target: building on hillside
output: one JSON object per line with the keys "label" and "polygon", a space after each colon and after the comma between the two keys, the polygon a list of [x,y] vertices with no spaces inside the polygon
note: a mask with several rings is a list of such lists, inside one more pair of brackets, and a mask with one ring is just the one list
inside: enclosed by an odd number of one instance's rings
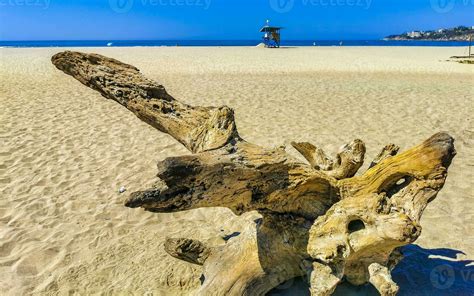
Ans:
{"label": "building on hillside", "polygon": [[422,32],[418,31],[411,31],[413,32],[408,32],[407,35],[408,37],[413,38],[417,38],[422,36]]}

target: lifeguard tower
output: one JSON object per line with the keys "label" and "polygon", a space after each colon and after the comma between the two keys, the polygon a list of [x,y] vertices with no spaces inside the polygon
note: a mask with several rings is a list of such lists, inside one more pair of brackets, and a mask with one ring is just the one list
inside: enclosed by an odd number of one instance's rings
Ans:
{"label": "lifeguard tower", "polygon": [[281,39],[280,35],[280,31],[283,27],[278,27],[270,26],[269,24],[269,20],[267,20],[265,26],[259,31],[265,34],[263,36],[262,38],[266,48],[279,48]]}

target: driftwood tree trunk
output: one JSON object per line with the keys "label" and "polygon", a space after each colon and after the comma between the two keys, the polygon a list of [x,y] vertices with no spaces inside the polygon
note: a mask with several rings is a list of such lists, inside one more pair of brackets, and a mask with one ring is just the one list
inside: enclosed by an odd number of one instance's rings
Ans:
{"label": "driftwood tree trunk", "polygon": [[397,248],[415,241],[421,233],[420,219],[424,209],[443,187],[451,161],[455,154],[453,140],[447,133],[438,133],[414,148],[397,155],[399,148],[393,144],[385,146],[367,171],[359,176],[353,177],[364,162],[365,146],[360,139],[346,145],[332,158],[319,148],[309,143],[291,143],[308,160],[309,164],[302,163],[290,157],[282,148],[268,149],[244,141],[238,134],[232,109],[225,107],[194,107],[176,100],[160,85],[146,78],[134,67],[100,55],[66,51],[53,56],[52,61],[57,68],[130,110],[142,120],[161,131],[169,134],[191,151],[191,155],[168,158],[158,164],[158,175],[166,185],[131,194],[125,205],[134,208],[139,207],[156,212],[173,212],[205,207],[227,207],[250,221],[248,228],[224,238],[225,244],[215,247],[203,242],[182,238],[168,238],[164,249],[173,257],[203,266],[202,284],[196,295],[262,295],[285,281],[298,276],[309,276],[312,295],[330,295],[343,278],[356,285],[370,282],[384,295],[395,295],[399,287],[391,280],[390,270],[399,262],[401,255]]}

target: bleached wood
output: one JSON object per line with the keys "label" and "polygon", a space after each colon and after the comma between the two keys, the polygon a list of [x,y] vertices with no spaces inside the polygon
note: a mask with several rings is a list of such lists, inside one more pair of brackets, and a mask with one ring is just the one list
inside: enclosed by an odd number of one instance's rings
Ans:
{"label": "bleached wood", "polygon": [[320,149],[310,143],[293,143],[294,147],[307,159],[310,165],[294,160],[282,148],[268,149],[247,142],[238,136],[232,110],[226,107],[197,107],[185,104],[171,97],[162,86],[142,76],[136,68],[103,56],[76,52],[64,52],[53,56],[52,61],[55,66],[108,98],[118,102],[147,123],[172,136],[195,154],[168,158],[158,164],[158,175],[163,182],[160,186],[132,194],[124,204],[129,207],[138,207],[157,212],[174,212],[206,207],[227,207],[247,221],[240,231],[218,239],[222,243],[215,245],[186,238],[167,238],[165,249],[171,256],[203,267],[202,284],[195,295],[262,295],[283,282],[295,277],[309,275],[312,295],[330,295],[343,276],[351,283],[358,285],[370,282],[382,293],[389,295],[396,293],[396,284],[391,281],[389,272],[400,260],[399,248],[416,240],[421,233],[420,220],[424,209],[443,187],[451,161],[455,155],[454,141],[447,133],[437,133],[416,147],[397,155],[398,149],[395,145],[387,145],[364,174],[355,176],[364,161],[365,145],[358,139],[343,147],[334,158],[329,157]]}

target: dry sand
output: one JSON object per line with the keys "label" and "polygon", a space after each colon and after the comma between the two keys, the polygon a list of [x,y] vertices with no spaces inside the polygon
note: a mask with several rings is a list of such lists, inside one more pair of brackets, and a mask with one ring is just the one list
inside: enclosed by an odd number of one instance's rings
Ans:
{"label": "dry sand", "polygon": [[[154,130],[118,104],[108,100],[55,69],[50,62],[50,57],[61,49],[16,49],[0,48],[0,295],[93,293],[116,294],[187,294],[179,289],[167,290],[166,285],[176,287],[188,280],[199,284],[200,268],[168,259],[161,247],[165,236],[211,237],[223,231],[232,233],[243,221],[225,209],[203,209],[177,214],[153,214],[125,208],[122,203],[127,193],[145,188],[154,181],[156,162],[170,156],[185,154],[186,150],[170,137]],[[101,53],[135,65],[147,76],[163,83],[171,94],[189,103],[200,105],[228,105],[235,108],[238,127],[242,136],[249,141],[268,146],[278,146],[297,139],[312,142],[330,151],[355,138],[362,138],[368,146],[368,159],[372,158],[384,144],[392,142],[407,148],[440,131],[447,131],[455,137],[458,154],[450,170],[446,186],[435,201],[429,205],[422,220],[423,234],[411,250],[418,265],[409,265],[398,272],[404,294],[414,288],[443,293],[471,294],[474,282],[460,278],[459,271],[469,267],[456,263],[456,280],[451,288],[439,290],[430,278],[430,270],[448,260],[428,258],[435,248],[447,248],[441,255],[456,257],[456,250],[464,251],[456,259],[474,259],[474,204],[473,200],[474,130],[472,121],[474,90],[474,67],[445,61],[449,56],[464,54],[464,48],[368,47],[316,47],[273,50],[253,48],[90,48],[77,50]],[[126,194],[117,193],[120,186],[128,188]]]}

